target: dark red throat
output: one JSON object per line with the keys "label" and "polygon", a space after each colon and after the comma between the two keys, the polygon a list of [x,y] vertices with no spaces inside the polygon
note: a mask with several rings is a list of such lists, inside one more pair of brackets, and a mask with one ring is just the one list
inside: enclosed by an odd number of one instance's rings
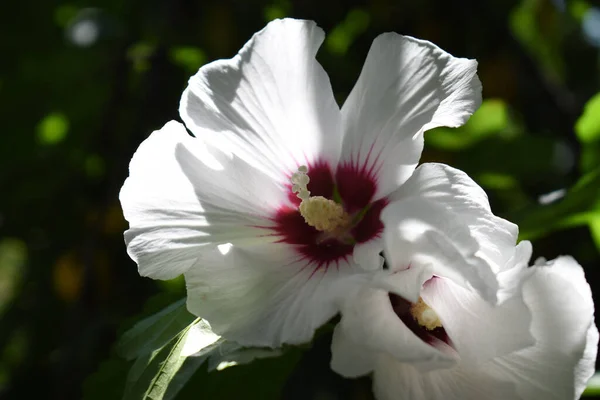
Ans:
{"label": "dark red throat", "polygon": [[334,238],[328,237],[307,224],[297,208],[300,201],[289,187],[289,199],[295,207],[285,206],[278,210],[274,218],[276,224],[275,231],[281,237],[280,242],[291,244],[295,247],[301,259],[305,261],[316,269],[333,265],[339,266],[339,262],[351,256],[355,244],[363,243],[378,237],[384,228],[380,218],[380,213],[387,204],[387,199],[382,199],[372,202],[377,186],[376,180],[370,171],[348,164],[343,164],[338,167],[334,175],[329,165],[323,162],[319,162],[308,166],[308,174],[310,178],[308,189],[312,196],[322,196],[329,199],[339,200],[348,214],[358,219],[347,234],[342,238]]}
{"label": "dark red throat", "polygon": [[429,330],[421,326],[414,318],[410,311],[412,303],[402,297],[390,292],[389,296],[392,307],[395,313],[410,330],[419,338],[426,343],[433,346],[437,341],[441,341],[452,347],[453,347],[450,339],[443,327],[439,327],[432,330]]}

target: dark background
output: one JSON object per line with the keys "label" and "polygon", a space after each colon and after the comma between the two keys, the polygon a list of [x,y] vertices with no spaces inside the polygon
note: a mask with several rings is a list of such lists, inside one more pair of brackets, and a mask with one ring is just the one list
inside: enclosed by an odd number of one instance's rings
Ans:
{"label": "dark background", "polygon": [[[486,103],[467,126],[458,130],[439,129],[427,134],[423,161],[442,161],[464,170],[487,190],[495,212],[522,225],[522,237],[534,240],[534,257],[573,254],[584,267],[597,299],[600,289],[599,259],[600,237],[600,180],[597,173],[600,157],[600,104],[589,105],[586,119],[575,128],[588,100],[599,91],[600,4],[596,2],[549,0],[382,0],[360,1],[322,0],[226,1],[214,0],[78,1],[4,2],[0,18],[0,399],[26,399],[41,395],[48,399],[67,399],[88,398],[119,398],[128,364],[117,359],[111,349],[118,335],[139,317],[185,295],[182,281],[156,282],[138,276],[135,265],[126,254],[121,232],[126,229],[118,201],[118,192],[126,176],[128,163],[136,147],[154,130],[178,116],[178,101],[189,77],[204,63],[231,56],[272,18],[287,16],[314,19],[329,35],[318,56],[330,76],[337,99],[342,103],[354,84],[373,38],[391,30],[429,40],[454,55],[477,59]],[[328,370],[328,337],[324,335],[281,376],[281,370],[268,361],[260,361],[246,376],[243,367],[212,380],[222,380],[213,395],[201,396],[198,384],[185,389],[179,398],[275,398],[283,386],[284,398],[368,399],[368,381],[344,381]],[[538,196],[561,189],[572,189],[564,199],[541,207]],[[254,381],[241,394],[226,386],[246,384],[244,379]],[[106,360],[101,373],[83,383]]]}

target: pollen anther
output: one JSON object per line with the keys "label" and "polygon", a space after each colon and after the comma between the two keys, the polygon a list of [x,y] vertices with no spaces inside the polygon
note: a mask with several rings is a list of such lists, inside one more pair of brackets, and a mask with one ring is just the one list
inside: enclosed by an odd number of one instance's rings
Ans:
{"label": "pollen anther", "polygon": [[428,330],[432,330],[439,327],[442,327],[442,324],[436,312],[427,304],[420,297],[417,303],[415,303],[411,306],[410,311],[412,315],[419,324],[424,327]]}
{"label": "pollen anther", "polygon": [[351,219],[340,204],[333,201],[322,196],[315,196],[311,197],[307,187],[310,179],[307,173],[309,169],[305,166],[300,166],[297,171],[291,176],[292,190],[302,202],[300,203],[299,210],[307,224],[322,232],[335,233],[348,227],[351,221]]}

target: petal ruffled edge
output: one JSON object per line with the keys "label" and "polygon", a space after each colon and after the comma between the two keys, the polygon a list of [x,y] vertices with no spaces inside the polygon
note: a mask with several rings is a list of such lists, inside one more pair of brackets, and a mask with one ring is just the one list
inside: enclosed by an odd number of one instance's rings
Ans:
{"label": "petal ruffled edge", "polygon": [[159,279],[171,279],[187,271],[204,253],[223,243],[255,243],[276,241],[271,229],[271,217],[281,205],[288,202],[287,189],[276,184],[266,176],[237,158],[228,156],[208,147],[199,139],[191,137],[181,123],[169,122],[163,128],[152,133],[139,147],[133,156],[130,165],[130,172],[120,192],[120,199],[124,214],[131,227],[124,233],[128,253],[137,264],[141,275]]}
{"label": "petal ruffled edge", "polygon": [[197,136],[226,152],[231,152],[275,179],[286,180],[300,165],[313,165],[316,161],[336,163],[341,149],[341,112],[335,101],[328,76],[315,57],[324,37],[324,32],[312,21],[283,19],[272,21],[263,29],[255,34],[232,59],[215,61],[204,66],[191,79],[181,98],[180,114],[187,127]]}
{"label": "petal ruffled edge", "polygon": [[202,143],[189,136],[184,126],[172,120],[162,128],[152,133],[139,147],[131,159],[129,170],[129,176],[121,189],[119,197],[125,217],[131,226],[125,233],[128,254],[138,265],[140,275],[160,279],[171,279],[185,272],[199,258],[198,245],[202,245],[206,223],[202,217],[203,210],[192,185],[183,172],[175,157],[176,147],[181,144],[202,149]]}
{"label": "petal ruffled edge", "polygon": [[537,266],[529,267],[530,274],[523,285],[524,299],[533,316],[531,332],[536,340],[535,345],[528,348],[494,360],[489,363],[498,377],[508,377],[516,383],[518,392],[523,399],[537,398],[560,399],[578,398],[585,388],[586,383],[593,374],[598,344],[598,333],[594,320],[594,305],[589,285],[586,280],[583,269],[572,257],[564,256]]}
{"label": "petal ruffled edge", "polygon": [[476,74],[477,64],[475,60],[454,57],[430,42],[394,33],[386,33],[377,37],[373,42],[358,80],[342,108],[342,119],[344,135],[341,161],[373,172],[379,182],[375,199],[386,196],[409,178],[418,162],[423,148],[423,132],[439,126],[457,127],[464,124],[481,103],[481,84]]}

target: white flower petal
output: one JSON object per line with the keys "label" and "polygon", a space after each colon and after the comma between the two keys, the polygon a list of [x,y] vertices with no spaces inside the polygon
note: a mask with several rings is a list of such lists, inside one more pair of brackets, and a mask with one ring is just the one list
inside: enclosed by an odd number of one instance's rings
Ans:
{"label": "white flower petal", "polygon": [[531,271],[528,267],[532,252],[532,244],[528,241],[520,241],[514,249],[513,255],[497,275],[499,283],[498,300],[499,304],[516,296],[522,298],[522,286]]}
{"label": "white flower petal", "polygon": [[195,263],[207,244],[237,243],[241,242],[274,240],[263,235],[272,231],[258,228],[262,226],[268,227],[272,222],[268,219],[279,206],[288,201],[283,189],[272,182],[263,174],[234,157],[230,158],[216,152],[210,152],[199,139],[192,138],[180,123],[170,122],[143,142],[132,158],[129,176],[121,190],[120,197],[125,216],[131,227],[125,234],[129,254],[138,265],[140,274],[157,279],[171,279],[183,273]]}
{"label": "white flower petal", "polygon": [[[460,366],[423,373],[410,364],[400,363],[390,357],[380,357],[373,375],[373,389],[377,400],[490,400],[515,400],[519,398],[516,393],[514,385],[510,382],[500,380],[487,373],[484,368],[467,369]],[[536,396],[527,399],[538,399]]]}
{"label": "white flower petal", "polygon": [[464,124],[481,103],[481,84],[476,74],[477,62],[473,60],[455,58],[429,42],[391,33],[386,33],[376,38],[372,44],[359,79],[342,108],[344,139],[342,160],[372,169],[378,178],[377,198],[387,195],[410,176],[417,164],[423,147],[422,132],[440,126],[456,127]]}
{"label": "white flower petal", "polygon": [[402,270],[384,270],[373,276],[373,286],[377,287],[398,295],[410,302],[416,303],[420,297],[423,284],[428,280],[432,278],[434,269],[430,264],[425,265],[411,265],[407,268]]}
{"label": "white flower petal", "polygon": [[494,306],[487,302],[472,290],[466,289],[445,278],[435,278],[425,283],[421,295],[423,299],[438,315],[446,332],[450,338],[461,359],[461,363],[480,364],[498,356],[502,356],[527,347],[534,344],[534,340],[529,331],[531,320],[531,313],[521,297],[515,296],[500,305]]}
{"label": "white flower petal", "polygon": [[583,269],[570,257],[561,257],[543,266],[531,267],[532,275],[523,285],[524,299],[532,314],[533,320],[531,331],[536,341],[536,345],[507,356],[496,359],[492,362],[499,376],[508,376],[516,381],[519,394],[524,399],[578,399],[587,381],[593,375],[598,342],[598,332],[594,322],[594,306],[589,286],[585,279]]}
{"label": "white flower petal", "polygon": [[272,21],[262,30],[254,35],[235,57],[229,60],[219,60],[203,66],[191,80],[181,99],[180,114],[187,126],[193,133],[223,150],[232,152],[242,159],[276,179],[284,180],[301,165],[311,164],[320,154],[327,162],[336,163],[341,145],[341,113],[334,99],[328,76],[314,57],[324,38],[324,32],[311,21],[286,19]]}
{"label": "white flower petal", "polygon": [[471,236],[475,238],[480,249],[477,255],[489,261],[497,272],[502,269],[513,254],[518,234],[518,227],[514,224],[492,214],[486,193],[464,172],[443,164],[427,163],[418,167],[408,181],[389,197],[391,201],[395,201],[413,198],[425,201],[431,201],[441,205],[456,215],[464,226],[468,227]]}
{"label": "white flower petal", "polygon": [[593,375],[594,375],[598,349],[598,345],[600,337],[599,332],[594,322],[592,322],[589,327],[586,337],[586,342],[583,355],[575,367],[575,397],[576,399],[580,398]]}
{"label": "white flower petal", "polygon": [[362,267],[366,270],[381,270],[385,259],[379,255],[383,250],[383,240],[380,238],[376,238],[366,242],[356,244],[353,251],[353,258],[354,262]]}
{"label": "white flower petal", "polygon": [[341,327],[339,325],[335,328],[332,340],[331,349],[332,356],[331,363],[332,370],[347,378],[356,378],[368,374],[373,370],[378,353],[375,352],[362,345],[357,345],[353,342],[341,331]]}
{"label": "white flower petal", "polygon": [[[352,294],[351,298],[347,297],[342,308],[342,318],[336,330],[339,340],[352,343],[357,347],[364,347],[368,351],[378,354],[388,354],[400,361],[412,363],[423,371],[438,368],[444,368],[452,365],[456,362],[455,354],[442,343],[436,348],[426,343],[416,336],[402,321],[394,311],[387,291],[372,288],[367,285]],[[332,344],[332,351],[341,351],[348,346],[345,343],[341,345]],[[337,358],[346,358],[350,355],[333,355]],[[344,370],[340,369],[336,371],[344,375]]]}
{"label": "white flower petal", "polygon": [[310,340],[315,330],[338,312],[336,301],[347,280],[359,267],[343,263],[316,270],[316,266],[303,261],[297,261],[297,257],[287,245],[273,243],[243,248],[233,246],[225,256],[216,251],[207,255],[185,273],[188,295],[187,305],[190,312],[208,320],[215,332],[242,345],[276,347],[284,343],[299,344]]}
{"label": "white flower petal", "polygon": [[410,197],[391,203],[382,213],[382,220],[385,226],[384,237],[386,245],[385,255],[391,270],[403,270],[410,266],[431,266],[435,275],[446,277],[465,287],[473,286],[487,301],[495,302],[498,288],[498,282],[488,262],[478,256],[479,245],[464,222],[463,215],[456,214],[442,203],[438,203],[426,198]]}
{"label": "white flower petal", "polygon": [[185,336],[185,341],[181,352],[181,356],[184,357],[192,356],[200,352],[216,342],[221,338],[213,332],[209,323],[203,319],[194,323]]}
{"label": "white flower petal", "polygon": [[215,170],[204,167],[202,158],[190,151],[187,147],[179,145],[176,149],[175,156],[182,170],[194,187],[196,194],[202,203],[209,223],[211,224],[210,215],[220,222],[224,219],[233,224],[226,228],[232,228],[251,227],[254,231],[256,226],[269,225],[269,221],[282,205],[290,205],[288,194],[288,188],[275,182],[266,175],[234,156],[221,159],[222,170]]}

